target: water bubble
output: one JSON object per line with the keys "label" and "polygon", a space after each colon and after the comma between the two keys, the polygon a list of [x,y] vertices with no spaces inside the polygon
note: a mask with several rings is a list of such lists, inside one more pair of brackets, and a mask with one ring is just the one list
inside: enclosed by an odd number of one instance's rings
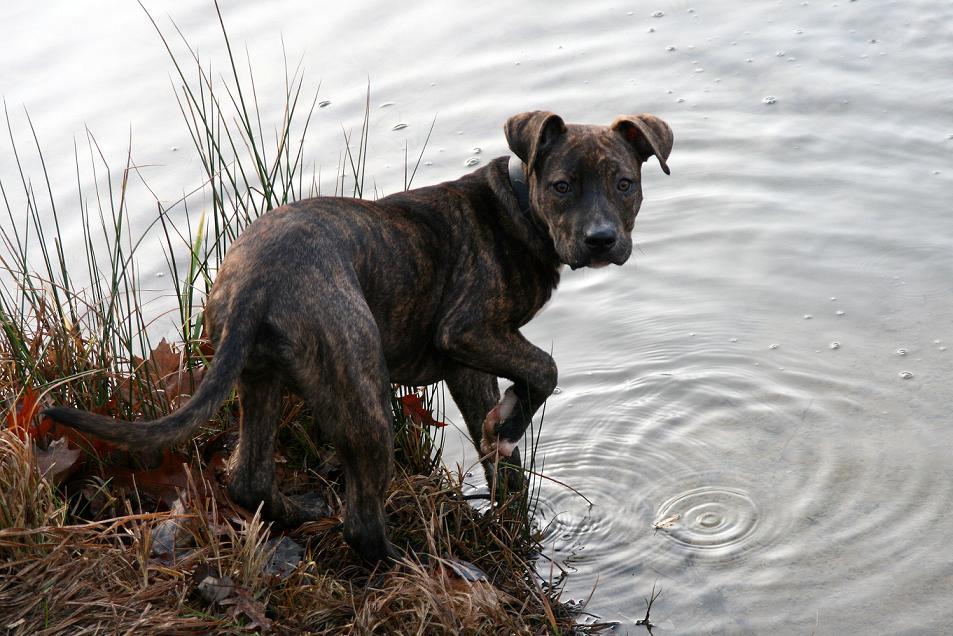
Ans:
{"label": "water bubble", "polygon": [[932,342],[935,344],[940,344],[942,340],[936,339]]}
{"label": "water bubble", "polygon": [[771,344],[770,344],[768,348],[772,350],[778,349],[779,348],[779,344],[773,343]]}
{"label": "water bubble", "polygon": [[832,296],[830,298],[831,301],[836,301],[838,297]]}
{"label": "water bubble", "polygon": [[655,32],[655,28],[653,27],[649,27],[647,30],[648,33],[653,33]]}
{"label": "water bubble", "polygon": [[694,337],[696,334],[696,332],[690,332],[689,335],[690,337]]}
{"label": "water bubble", "polygon": [[685,11],[688,13],[694,13],[695,11],[695,9],[693,8],[689,8]]}
{"label": "water bubble", "polygon": [[732,337],[731,339],[730,337],[730,342],[734,343],[738,342],[738,338],[736,337]]}
{"label": "water bubble", "polygon": [[838,341],[834,341],[830,343],[830,349],[835,350],[840,349],[841,345]]}
{"label": "water bubble", "polygon": [[164,273],[162,272],[157,272],[155,275],[156,278],[162,278],[164,277]]}
{"label": "water bubble", "polygon": [[783,51],[777,51],[775,55],[777,56],[775,57],[783,57],[785,56],[785,52]]}
{"label": "water bubble", "polygon": [[695,73],[699,73],[704,72],[704,69],[700,67],[695,69],[694,70]]}
{"label": "water bubble", "polygon": [[766,105],[771,105],[776,103],[777,101],[776,97],[772,96],[767,96],[762,99],[762,103]]}
{"label": "water bubble", "polygon": [[803,34],[803,29],[797,28],[799,29],[795,29],[795,34],[799,34],[797,35]]}
{"label": "water bubble", "polygon": [[838,316],[844,316],[846,312],[842,310],[838,310],[834,313]]}
{"label": "water bubble", "polygon": [[813,318],[814,317],[810,314],[806,314],[802,317],[806,320],[809,320]]}
{"label": "water bubble", "polygon": [[659,18],[663,17],[664,16],[664,12],[660,11],[655,11],[652,15],[652,17]]}
{"label": "water bubble", "polygon": [[178,147],[177,146],[173,146],[169,149],[173,152],[177,152],[178,151]]}
{"label": "water bubble", "polygon": [[675,51],[677,50],[676,46],[672,45],[668,45],[666,48],[667,51]]}
{"label": "water bubble", "polygon": [[428,166],[433,166],[433,162],[428,160],[424,162],[424,165],[430,167]]}
{"label": "water bubble", "polygon": [[937,350],[942,351],[946,351],[947,349],[947,347],[945,346],[941,346],[937,348],[939,349]]}
{"label": "water bubble", "polygon": [[480,163],[480,159],[477,157],[469,157],[465,162],[465,166],[468,167],[472,167],[477,165]]}
{"label": "water bubble", "polygon": [[475,155],[478,155],[482,153],[482,148],[478,147],[474,147],[471,149],[471,153]]}
{"label": "water bubble", "polygon": [[896,354],[900,356],[906,356],[908,352],[908,350],[903,348],[899,348],[896,350]]}
{"label": "water bubble", "polygon": [[745,62],[750,63],[754,60],[751,58],[746,58]]}
{"label": "water bubble", "polygon": [[318,107],[321,108],[325,108],[330,105],[333,103],[329,100],[323,100],[318,103]]}
{"label": "water bubble", "polygon": [[685,102],[685,98],[681,97],[680,97],[676,99],[676,103],[681,103]]}
{"label": "water bubble", "polygon": [[905,380],[912,379],[913,377],[913,373],[908,371],[903,371],[899,372],[899,377]]}
{"label": "water bubble", "polygon": [[553,393],[556,394],[560,394],[562,391],[562,389],[558,386],[554,388]]}
{"label": "water bubble", "polygon": [[392,101],[388,101],[380,104],[379,107],[381,109],[387,108],[392,106],[396,103]]}
{"label": "water bubble", "polygon": [[396,124],[392,127],[392,131],[398,131],[404,129],[408,127],[408,123],[406,123],[401,122]]}

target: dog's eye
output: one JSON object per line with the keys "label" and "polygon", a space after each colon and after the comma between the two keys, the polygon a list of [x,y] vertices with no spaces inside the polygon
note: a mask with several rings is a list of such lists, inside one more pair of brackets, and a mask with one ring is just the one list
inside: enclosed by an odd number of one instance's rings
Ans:
{"label": "dog's eye", "polygon": [[626,192],[630,190],[635,183],[631,180],[626,178],[623,178],[618,181],[617,186],[618,190],[623,191],[621,192]]}
{"label": "dog's eye", "polygon": [[553,189],[559,194],[566,194],[571,191],[571,187],[569,183],[565,181],[558,181],[553,184]]}

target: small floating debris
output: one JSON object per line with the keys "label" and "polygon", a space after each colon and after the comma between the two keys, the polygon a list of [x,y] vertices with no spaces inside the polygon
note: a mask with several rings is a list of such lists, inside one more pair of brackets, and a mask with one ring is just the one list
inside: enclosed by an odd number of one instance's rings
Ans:
{"label": "small floating debris", "polygon": [[652,17],[656,18],[660,18],[664,16],[664,12],[662,11],[655,11],[652,15]]}
{"label": "small floating debris", "polygon": [[392,101],[388,101],[380,104],[378,108],[381,109],[387,108],[392,106],[396,103]]}
{"label": "small floating debris", "polygon": [[914,377],[912,372],[906,371],[903,371],[899,372],[899,377],[905,380],[911,379]]}
{"label": "small floating debris", "polygon": [[553,393],[556,394],[560,394],[562,391],[562,389],[558,386],[554,388]]}
{"label": "small floating debris", "polygon": [[830,343],[830,349],[835,350],[840,349],[841,345],[838,341],[834,341]]}
{"label": "small floating debris", "polygon": [[653,523],[653,527],[655,530],[672,528],[675,524],[681,517],[681,513],[674,514],[659,520]]}
{"label": "small floating debris", "polygon": [[471,149],[471,153],[475,155],[478,155],[482,153],[482,148],[478,147],[475,147]]}
{"label": "small floating debris", "polygon": [[655,32],[655,28],[653,27],[649,27],[647,30],[648,33],[653,33]]}
{"label": "small floating debris", "polygon": [[775,57],[783,57],[787,54],[782,50],[781,51],[777,51],[775,55],[777,56]]}
{"label": "small floating debris", "polygon": [[323,100],[318,103],[318,107],[321,108],[325,108],[330,105],[333,103],[329,100]]}
{"label": "small floating debris", "polygon": [[779,348],[779,344],[773,343],[771,344],[770,344],[768,348],[772,350],[778,349]]}
{"label": "small floating debris", "polygon": [[404,129],[408,127],[408,123],[406,123],[401,122],[396,124],[392,127],[392,131],[396,131]]}
{"label": "small floating debris", "polygon": [[896,350],[896,354],[900,356],[906,356],[908,352],[908,350],[903,348],[899,348]]}
{"label": "small floating debris", "polygon": [[677,47],[673,45],[669,45],[666,47],[666,51],[672,52],[677,50]]}
{"label": "small floating debris", "polygon": [[477,157],[469,157],[465,162],[465,166],[468,167],[472,167],[477,165],[480,163],[480,159]]}
{"label": "small floating debris", "polygon": [[157,272],[155,275],[156,278],[162,278],[164,277],[164,273],[162,272]]}
{"label": "small floating debris", "polygon": [[680,97],[676,99],[676,103],[683,103],[685,102],[685,98],[681,97]]}
{"label": "small floating debris", "polygon": [[173,146],[169,149],[173,152],[177,152],[178,151],[178,147],[177,146]]}
{"label": "small floating debris", "polygon": [[762,103],[766,105],[772,105],[776,103],[778,99],[774,96],[767,96],[762,99]]}
{"label": "small floating debris", "polygon": [[842,310],[838,310],[834,313],[838,316],[843,316],[847,313],[846,312]]}
{"label": "small floating debris", "polygon": [[730,337],[730,342],[734,343],[738,342],[738,338],[736,337],[732,337],[731,339]]}
{"label": "small floating debris", "polygon": [[812,319],[814,317],[810,314],[805,314],[803,317],[803,319],[808,320]]}

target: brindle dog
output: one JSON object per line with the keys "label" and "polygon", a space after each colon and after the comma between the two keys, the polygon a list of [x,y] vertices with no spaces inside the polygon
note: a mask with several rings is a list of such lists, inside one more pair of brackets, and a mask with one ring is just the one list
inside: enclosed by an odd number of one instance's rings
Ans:
{"label": "brindle dog", "polygon": [[[384,497],[392,471],[391,383],[422,386],[444,379],[493,480],[498,458],[510,467],[502,474],[511,485],[519,485],[519,453],[516,447],[533,415],[557,386],[557,367],[551,356],[525,339],[519,331],[546,303],[557,285],[562,264],[578,267],[625,263],[632,251],[631,231],[642,201],[641,165],[654,154],[665,172],[674,138],[668,124],[649,114],[620,117],[609,126],[567,125],[554,113],[537,111],[515,115],[504,124],[507,142],[520,161],[500,158],[458,180],[395,194],[377,201],[322,197],[285,205],[258,218],[231,247],[206,304],[206,321],[217,349],[211,369],[186,407],[152,422],[128,423],[70,408],[53,408],[44,413],[55,420],[131,449],[150,449],[185,441],[214,414],[236,384],[242,405],[240,440],[231,460],[229,493],[235,501],[289,527],[314,518],[316,513],[279,492],[275,474],[274,438],[284,387],[306,399],[340,454],[346,478],[345,538],[369,562],[395,556],[385,532]],[[497,377],[512,381],[501,401]]]}

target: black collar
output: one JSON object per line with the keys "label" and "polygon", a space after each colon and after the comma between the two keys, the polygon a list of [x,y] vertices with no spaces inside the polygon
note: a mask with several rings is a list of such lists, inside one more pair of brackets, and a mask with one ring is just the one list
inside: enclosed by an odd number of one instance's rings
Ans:
{"label": "black collar", "polygon": [[515,194],[520,208],[523,214],[531,217],[528,187],[526,177],[524,163],[515,155],[511,155],[508,164],[508,170],[510,183]]}

